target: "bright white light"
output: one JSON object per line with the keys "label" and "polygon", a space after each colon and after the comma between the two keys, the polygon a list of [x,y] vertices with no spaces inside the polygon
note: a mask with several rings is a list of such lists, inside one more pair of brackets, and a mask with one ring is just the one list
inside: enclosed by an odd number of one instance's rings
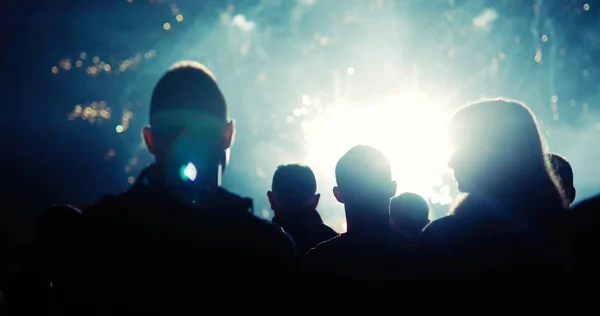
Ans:
{"label": "bright white light", "polygon": [[348,67],[347,70],[347,74],[349,75],[353,75],[355,73],[355,69],[352,67]]}
{"label": "bright white light", "polygon": [[486,8],[477,16],[473,19],[473,24],[478,27],[481,28],[485,29],[489,29],[493,23],[494,22],[498,19],[499,15],[497,11],[493,9],[487,8]]}
{"label": "bright white light", "polygon": [[303,105],[308,106],[309,106],[313,103],[310,101],[312,101],[309,95],[303,95],[302,97],[302,101]]}
{"label": "bright white light", "polygon": [[452,198],[448,189],[444,187],[442,175],[448,172],[447,163],[452,151],[445,134],[446,120],[439,112],[441,108],[426,95],[415,93],[409,93],[388,98],[377,104],[363,107],[343,102],[326,107],[322,114],[309,121],[304,121],[301,126],[305,136],[308,163],[326,185],[335,185],[334,172],[336,162],[347,150],[358,144],[371,145],[383,151],[391,161],[393,170],[393,178],[398,184],[398,192],[412,191],[440,204],[449,204]]}
{"label": "bright white light", "polygon": [[253,21],[248,21],[244,15],[241,14],[235,15],[232,20],[232,24],[236,26],[243,31],[248,32],[249,32],[255,29],[256,25]]}
{"label": "bright white light", "polygon": [[304,5],[309,6],[314,5],[316,2],[316,0],[299,0],[300,3]]}
{"label": "bright white light", "polygon": [[191,162],[187,164],[184,170],[183,175],[188,179],[194,182],[197,176],[197,170],[195,166]]}

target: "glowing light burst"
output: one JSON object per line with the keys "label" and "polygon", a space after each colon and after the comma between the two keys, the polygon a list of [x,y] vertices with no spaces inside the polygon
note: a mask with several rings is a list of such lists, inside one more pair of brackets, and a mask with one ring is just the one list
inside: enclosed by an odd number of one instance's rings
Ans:
{"label": "glowing light burst", "polygon": [[182,171],[181,171],[183,178],[194,182],[197,176],[197,171],[195,166],[191,162],[187,164],[188,165],[182,167]]}
{"label": "glowing light burst", "polygon": [[447,163],[452,153],[445,131],[445,117],[440,114],[440,105],[426,95],[414,93],[388,97],[382,102],[373,105],[363,106],[341,101],[323,109],[319,115],[302,123],[302,128],[305,137],[307,154],[306,163],[312,167],[326,185],[335,185],[334,170],[338,159],[354,145],[361,144],[374,146],[386,154],[392,163],[393,177],[398,184],[398,193],[409,191],[420,194],[434,203],[448,204],[452,201],[449,184],[443,182],[443,174],[448,172]]}

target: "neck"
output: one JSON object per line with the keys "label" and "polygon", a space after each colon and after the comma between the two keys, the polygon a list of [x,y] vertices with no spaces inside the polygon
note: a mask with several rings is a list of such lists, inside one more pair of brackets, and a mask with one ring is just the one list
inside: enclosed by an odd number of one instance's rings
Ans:
{"label": "neck", "polygon": [[348,232],[373,231],[387,231],[392,229],[389,216],[389,208],[384,207],[356,208],[346,206],[347,230]]}
{"label": "neck", "polygon": [[200,166],[198,168],[198,173],[197,177],[195,181],[199,186],[206,187],[212,187],[216,188],[221,186],[222,171],[222,167],[219,163],[217,166],[206,167]]}
{"label": "neck", "polygon": [[274,220],[277,221],[306,222],[306,221],[322,223],[322,219],[317,211],[313,209],[308,207],[302,208],[286,208],[274,210]]}
{"label": "neck", "polygon": [[[196,163],[194,165],[196,169],[196,177],[193,182],[193,186],[204,188],[216,188],[221,186],[222,170],[222,165],[219,163],[203,163],[205,164]],[[186,182],[181,179],[181,168],[180,164],[174,164],[163,161],[158,161],[155,163],[158,175],[158,176],[165,185],[178,187]]]}

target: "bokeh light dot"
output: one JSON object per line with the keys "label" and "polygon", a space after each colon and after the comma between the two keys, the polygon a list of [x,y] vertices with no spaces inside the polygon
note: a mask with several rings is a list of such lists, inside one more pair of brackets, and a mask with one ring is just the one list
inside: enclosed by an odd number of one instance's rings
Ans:
{"label": "bokeh light dot", "polygon": [[303,105],[308,106],[310,106],[312,102],[311,103],[311,99],[309,95],[303,95],[302,97],[302,101]]}

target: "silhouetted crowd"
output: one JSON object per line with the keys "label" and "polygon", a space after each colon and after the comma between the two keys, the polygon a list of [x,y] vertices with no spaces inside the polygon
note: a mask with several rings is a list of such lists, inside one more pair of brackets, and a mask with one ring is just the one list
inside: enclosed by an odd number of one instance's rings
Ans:
{"label": "silhouetted crowd", "polygon": [[246,311],[288,313],[310,305],[317,313],[333,296],[340,297],[351,310],[367,300],[396,309],[416,301],[419,308],[429,308],[423,301],[442,296],[468,300],[481,296],[507,302],[510,297],[551,302],[594,285],[598,275],[596,252],[600,230],[599,196],[571,207],[576,195],[571,167],[565,157],[547,152],[534,115],[522,102],[506,99],[492,99],[476,102],[458,110],[451,119],[448,130],[454,152],[449,164],[462,195],[453,203],[449,214],[430,223],[428,203],[416,193],[397,194],[389,159],[376,148],[360,144],[350,149],[336,162],[334,198],[344,206],[348,232],[340,234],[323,223],[318,211],[319,197],[315,176],[309,166],[294,164],[281,166],[274,172],[271,190],[266,193],[275,216],[270,222],[254,216],[252,199],[241,197],[220,187],[221,174],[226,168],[234,137],[235,123],[228,118],[226,101],[212,73],[200,63],[183,61],[170,68],[153,89],[150,108],[150,125],[143,130],[144,141],[157,161],[142,171],[134,184],[124,194],[104,196],[99,202],[81,209],[70,206],[54,206],[41,216],[34,251],[15,279],[4,290],[4,311],[14,315],[79,315],[224,313]]}

